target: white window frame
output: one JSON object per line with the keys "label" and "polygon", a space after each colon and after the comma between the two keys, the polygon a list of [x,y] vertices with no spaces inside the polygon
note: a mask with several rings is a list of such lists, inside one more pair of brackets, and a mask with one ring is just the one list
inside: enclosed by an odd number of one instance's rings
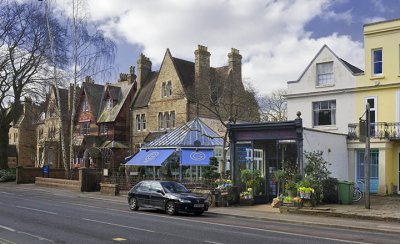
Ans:
{"label": "white window frame", "polygon": [[84,112],[88,111],[88,100],[84,100],[83,102],[82,111]]}
{"label": "white window frame", "polygon": [[[316,70],[317,76],[316,85],[319,86],[329,86],[334,84],[334,62],[332,61],[328,62],[318,63],[316,65]],[[326,65],[329,64],[332,66],[332,72],[326,73],[319,73],[318,70],[318,66],[321,65]],[[320,75],[328,75],[331,74],[332,76],[332,81],[328,83],[320,83]]]}
{"label": "white window frame", "polygon": [[107,98],[106,101],[106,106],[107,110],[110,110],[112,107],[112,102],[111,98]]}
{"label": "white window frame", "polygon": [[368,96],[364,97],[364,110],[366,107],[367,101],[370,99],[374,99],[374,108],[370,108],[370,111],[375,111],[375,123],[379,122],[378,121],[378,113],[377,96]]}
{"label": "white window frame", "polygon": [[158,117],[159,123],[158,127],[159,125],[159,129],[160,131],[164,129],[163,118],[164,117],[162,112],[159,112]]}
{"label": "white window frame", "polygon": [[[372,64],[372,75],[375,76],[379,76],[383,74],[383,49],[381,48],[376,48],[378,49],[373,49],[372,52],[372,56],[371,54],[372,58],[371,62]],[[376,73],[375,70],[375,60],[374,62],[375,51],[381,51],[381,59],[380,64],[381,62],[381,68],[382,72],[380,73]]]}
{"label": "white window frame", "polygon": [[[337,115],[336,111],[337,109],[337,105],[336,100],[327,100],[325,101],[318,101],[312,102],[312,123],[313,127],[324,126],[336,126],[337,124],[337,118],[336,114]],[[324,125],[319,125],[321,124],[316,125],[315,122],[315,121],[314,104],[318,103],[319,104],[323,102],[335,102],[335,122],[334,124]],[[332,113],[332,108],[330,108],[330,109]],[[327,109],[322,109],[325,110]],[[319,110],[321,110],[320,108]],[[332,118],[332,115],[331,116]]]}
{"label": "white window frame", "polygon": [[163,82],[162,84],[162,88],[161,89],[162,91],[161,94],[162,92],[161,97],[164,98],[165,98],[167,94],[166,83],[167,82]]}

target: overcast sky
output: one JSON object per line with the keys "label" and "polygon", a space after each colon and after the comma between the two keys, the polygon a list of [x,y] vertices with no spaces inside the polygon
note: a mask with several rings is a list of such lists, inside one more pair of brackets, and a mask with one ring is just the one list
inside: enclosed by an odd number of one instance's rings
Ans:
{"label": "overcast sky", "polygon": [[248,78],[256,89],[262,93],[267,93],[278,88],[285,88],[288,80],[296,80],[322,46],[326,44],[340,57],[360,68],[364,69],[363,36],[363,24],[390,19],[400,18],[400,0],[394,0],[200,0],[88,0],[89,19],[117,42],[118,50],[115,66],[115,81],[119,72],[128,73],[130,65],[135,65],[141,51],[153,61],[153,69],[158,69],[167,47],[174,57],[194,61],[194,52],[198,44],[207,46],[211,54],[211,65],[215,67],[227,65],[227,55],[232,47],[239,49],[243,57],[243,78]]}

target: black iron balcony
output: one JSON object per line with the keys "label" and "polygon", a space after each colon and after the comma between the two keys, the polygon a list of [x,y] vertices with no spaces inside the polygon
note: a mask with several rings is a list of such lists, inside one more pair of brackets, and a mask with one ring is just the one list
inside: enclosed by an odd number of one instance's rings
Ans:
{"label": "black iron balcony", "polygon": [[[370,132],[371,139],[372,138],[384,139],[395,140],[399,140],[400,138],[400,123],[398,122],[392,123],[382,122],[378,122],[376,123],[371,123]],[[348,137],[346,137],[350,140],[359,140],[360,138],[360,127],[359,123],[348,124]]]}

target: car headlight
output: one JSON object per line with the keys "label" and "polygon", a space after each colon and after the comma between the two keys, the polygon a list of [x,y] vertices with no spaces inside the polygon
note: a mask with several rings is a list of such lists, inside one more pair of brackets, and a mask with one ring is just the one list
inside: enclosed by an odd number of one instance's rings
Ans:
{"label": "car headlight", "polygon": [[189,200],[183,199],[178,200],[182,203],[191,203],[191,201]]}

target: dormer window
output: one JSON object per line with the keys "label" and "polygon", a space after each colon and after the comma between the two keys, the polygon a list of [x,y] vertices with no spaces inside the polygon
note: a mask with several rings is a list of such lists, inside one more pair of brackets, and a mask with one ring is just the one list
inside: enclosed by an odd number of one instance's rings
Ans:
{"label": "dormer window", "polygon": [[88,111],[88,101],[86,100],[84,100],[82,106],[82,111],[84,112]]}
{"label": "dormer window", "polygon": [[325,63],[321,63],[317,64],[317,86],[321,86],[334,84],[333,67],[333,62],[329,62]]}
{"label": "dormer window", "polygon": [[106,107],[109,111],[111,109],[113,105],[112,102],[111,98],[107,98],[106,101]]}

